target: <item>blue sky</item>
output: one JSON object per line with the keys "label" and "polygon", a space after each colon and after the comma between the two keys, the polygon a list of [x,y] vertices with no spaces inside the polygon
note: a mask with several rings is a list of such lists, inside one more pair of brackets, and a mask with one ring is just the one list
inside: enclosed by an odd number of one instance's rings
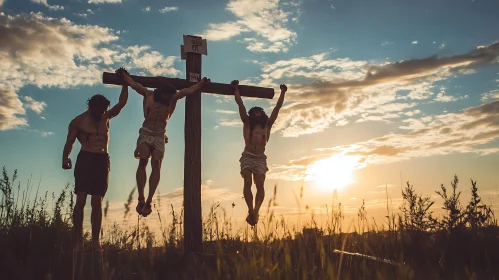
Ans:
{"label": "blue sky", "polygon": [[[378,1],[356,0],[342,1],[314,0],[306,1],[248,0],[226,1],[48,0],[0,0],[0,155],[0,165],[19,170],[24,181],[32,174],[35,179],[42,177],[42,189],[58,193],[67,182],[73,182],[73,172],[61,170],[61,156],[69,121],[86,109],[85,101],[94,94],[103,93],[115,104],[121,87],[101,85],[101,73],[124,66],[134,75],[185,77],[185,62],[179,59],[183,34],[201,35],[208,40],[208,56],[203,56],[203,75],[219,83],[238,79],[247,84],[277,88],[280,83],[288,83],[289,91],[267,148],[270,170],[267,177],[267,194],[277,183],[279,204],[277,211],[291,216],[298,211],[294,196],[302,185],[306,189],[304,203],[321,212],[321,205],[331,202],[331,191],[347,172],[352,181],[337,192],[347,211],[354,212],[364,198],[373,215],[383,212],[386,194],[381,186],[389,185],[389,194],[395,203],[400,200],[400,182],[411,181],[421,193],[431,194],[458,173],[462,181],[461,189],[467,193],[470,177],[478,181],[486,201],[495,204],[499,143],[499,44],[498,1]],[[203,196],[205,209],[216,200],[228,208],[235,201],[234,215],[242,217],[246,211],[242,196],[238,160],[243,147],[242,131],[233,98],[203,94]],[[135,184],[136,161],[132,154],[142,120],[141,97],[130,90],[129,102],[119,117],[111,121],[111,179],[107,197],[118,216],[122,214],[122,204]],[[183,132],[184,106],[182,101],[167,127],[168,142],[159,190],[168,203],[180,206],[183,175]],[[247,107],[258,104],[270,111],[277,98],[272,101],[245,99]],[[330,186],[318,186],[318,176],[330,181]],[[76,143],[72,156],[74,162],[80,146]],[[316,162],[326,162],[324,171]],[[436,210],[442,203],[437,199]]]}

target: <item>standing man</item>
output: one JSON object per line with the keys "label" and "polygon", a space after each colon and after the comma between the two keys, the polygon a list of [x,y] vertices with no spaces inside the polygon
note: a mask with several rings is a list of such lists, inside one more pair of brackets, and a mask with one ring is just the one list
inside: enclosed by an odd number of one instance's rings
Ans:
{"label": "standing man", "polygon": [[[125,83],[135,90],[138,93],[143,96],[143,110],[145,119],[142,126],[139,131],[139,135],[134,155],[139,161],[136,177],[139,195],[136,210],[142,216],[147,217],[152,211],[151,202],[160,180],[160,176],[161,164],[164,157],[165,149],[165,145],[169,139],[165,136],[167,122],[175,110],[177,101],[186,96],[200,91],[203,86],[210,83],[210,79],[204,78],[196,84],[188,88],[177,91],[173,86],[169,84],[153,91],[148,90],[139,83],[137,83],[125,72],[124,79]],[[146,169],[149,158],[151,158],[152,171],[149,178],[149,191],[147,200],[145,200],[144,191],[147,178]]]}
{"label": "standing man", "polygon": [[[246,220],[252,227],[258,223],[259,211],[265,196],[264,183],[265,179],[265,175],[268,170],[267,163],[267,158],[264,152],[269,139],[272,126],[276,120],[280,109],[283,105],[285,93],[287,89],[286,85],[280,84],[281,94],[274,109],[269,118],[265,113],[263,109],[259,107],[253,107],[247,113],[238,89],[239,81],[235,80],[230,83],[234,92],[235,100],[239,108],[239,112],[243,125],[243,134],[245,143],[245,147],[240,160],[241,175],[244,180],[244,197],[248,207],[248,216]],[[257,190],[254,208],[253,205],[253,195],[251,189],[253,181],[254,180]]]}
{"label": "standing man", "polygon": [[[126,104],[128,97],[128,86],[124,85],[121,92],[118,103],[109,110],[110,101],[102,95],[98,94],[91,97],[87,102],[88,110],[76,117],[70,122],[68,132],[67,139],[64,147],[62,159],[62,169],[72,169],[72,163],[69,157],[71,153],[73,145],[76,139],[81,143],[81,149],[78,155],[74,171],[76,200],[73,216],[74,232],[76,240],[76,250],[81,250],[83,247],[83,237],[82,232],[84,213],[87,195],[91,195],[91,202],[92,210],[91,214],[92,234],[92,248],[96,251],[101,251],[100,238],[100,234],[102,218],[102,200],[107,190],[110,167],[110,161],[108,153],[109,131],[109,120],[118,115]],[[122,75],[127,72],[123,67],[116,71],[117,74]]]}

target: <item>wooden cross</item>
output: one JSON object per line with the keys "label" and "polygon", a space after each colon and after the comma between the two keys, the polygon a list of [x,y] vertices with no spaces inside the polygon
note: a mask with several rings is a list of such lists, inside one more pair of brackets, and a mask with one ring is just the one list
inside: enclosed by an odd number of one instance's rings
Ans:
{"label": "wooden cross", "polygon": [[[232,95],[232,87],[228,84],[216,83],[212,83],[204,86],[200,92],[187,96],[185,104],[185,128],[184,132],[185,142],[184,167],[184,253],[187,254],[193,252],[202,252],[202,222],[201,199],[201,92],[226,95]],[[181,48],[182,59],[186,58],[186,79],[159,77],[151,77],[131,76],[135,81],[149,88],[158,88],[168,83],[172,85],[178,90],[190,87],[200,80],[201,74],[201,54],[207,54],[206,41],[196,36],[184,36],[184,44]],[[274,89],[260,87],[240,85],[239,89],[241,96],[260,98],[272,99],[274,95]],[[103,72],[103,84],[123,85],[121,79],[117,74]]]}

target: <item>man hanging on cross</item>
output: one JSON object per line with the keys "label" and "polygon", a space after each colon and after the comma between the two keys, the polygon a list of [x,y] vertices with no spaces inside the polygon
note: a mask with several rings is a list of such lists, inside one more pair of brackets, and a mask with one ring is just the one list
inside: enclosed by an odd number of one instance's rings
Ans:
{"label": "man hanging on cross", "polygon": [[[142,126],[139,131],[139,135],[134,155],[139,161],[136,177],[139,195],[136,210],[142,216],[147,217],[152,211],[151,202],[160,180],[160,171],[165,149],[165,144],[169,141],[165,134],[167,122],[175,110],[177,101],[186,96],[200,91],[203,86],[210,83],[210,79],[204,78],[196,84],[188,88],[178,91],[170,84],[165,85],[152,91],[137,83],[125,72],[124,79],[125,83],[135,90],[138,93],[143,96],[143,101],[144,121]],[[149,157],[151,160],[152,171],[149,178],[149,191],[147,200],[145,200],[144,191],[147,178],[146,169]]]}
{"label": "man hanging on cross", "polygon": [[[72,163],[69,157],[71,153],[74,142],[78,139],[81,144],[81,149],[78,155],[74,171],[75,183],[76,202],[73,213],[73,232],[75,236],[75,251],[83,250],[83,237],[82,232],[84,213],[87,195],[91,195],[91,202],[92,210],[91,214],[92,236],[92,249],[96,251],[101,251],[101,247],[99,237],[101,228],[102,216],[102,200],[107,190],[110,167],[110,161],[108,153],[109,131],[109,121],[118,115],[126,104],[128,97],[128,86],[124,85],[121,92],[118,103],[109,110],[108,110],[110,102],[107,98],[100,94],[92,96],[87,102],[88,110],[76,117],[70,122],[68,132],[67,139],[64,147],[62,159],[62,168],[66,170],[72,168]],[[121,68],[115,72],[120,76],[128,72],[123,68]]]}
{"label": "man hanging on cross", "polygon": [[[245,142],[245,147],[240,160],[241,174],[244,180],[244,197],[248,207],[248,214],[246,221],[253,226],[258,223],[259,211],[265,196],[264,184],[266,171],[268,171],[266,154],[264,154],[267,143],[269,139],[272,126],[276,120],[280,109],[283,105],[285,93],[288,90],[285,84],[280,85],[281,94],[275,107],[269,118],[265,113],[263,109],[259,107],[253,107],[247,113],[238,89],[239,81],[236,80],[231,83],[234,93],[236,102],[239,108],[239,112],[243,125],[243,134]],[[253,195],[251,189],[253,183],[252,179],[254,180],[257,190],[254,207],[253,206]]]}

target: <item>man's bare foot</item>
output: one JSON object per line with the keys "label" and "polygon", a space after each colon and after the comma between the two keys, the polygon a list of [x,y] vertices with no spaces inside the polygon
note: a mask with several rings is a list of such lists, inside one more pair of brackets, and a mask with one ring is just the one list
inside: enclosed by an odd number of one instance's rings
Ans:
{"label": "man's bare foot", "polygon": [[139,215],[143,215],[144,208],[145,204],[144,200],[139,199],[138,203],[136,207],[136,211]]}
{"label": "man's bare foot", "polygon": [[249,225],[253,226],[257,223],[255,223],[254,213],[253,211],[250,211],[249,210],[248,215],[246,219],[246,221]]}
{"label": "man's bare foot", "polygon": [[152,202],[148,201],[146,202],[145,202],[142,212],[142,216],[146,217],[150,214],[152,213],[151,203]]}
{"label": "man's bare foot", "polygon": [[246,219],[246,222],[251,225],[251,223],[252,223],[250,214],[249,213]]}

